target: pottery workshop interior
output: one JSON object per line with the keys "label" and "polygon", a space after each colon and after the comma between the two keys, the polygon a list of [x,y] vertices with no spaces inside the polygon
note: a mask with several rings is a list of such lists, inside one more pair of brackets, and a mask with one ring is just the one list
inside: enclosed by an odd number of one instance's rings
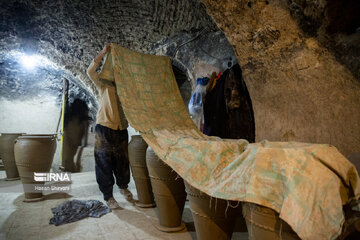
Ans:
{"label": "pottery workshop interior", "polygon": [[66,240],[70,239],[173,240],[297,240],[360,240],[360,0],[77,0],[2,0],[0,10],[0,240]]}

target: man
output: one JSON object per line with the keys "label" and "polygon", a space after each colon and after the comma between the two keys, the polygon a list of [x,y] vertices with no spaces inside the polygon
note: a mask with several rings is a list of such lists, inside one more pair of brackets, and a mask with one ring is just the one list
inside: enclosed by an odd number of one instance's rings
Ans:
{"label": "man", "polygon": [[[76,98],[71,104],[67,106],[65,112],[64,127],[64,131],[63,138],[64,138],[62,154],[62,165],[60,168],[61,170],[70,172],[74,173],[76,172],[80,172],[81,168],[81,157],[83,148],[86,147],[87,143],[89,121],[90,119],[88,115],[88,107],[85,101],[78,98]],[[76,161],[74,164],[74,157],[76,154]]]}
{"label": "man", "polygon": [[120,193],[123,194],[127,201],[133,201],[131,192],[127,189],[130,178],[130,172],[128,154],[128,130],[127,132],[128,123],[126,119],[116,92],[113,74],[102,70],[99,75],[96,71],[105,55],[107,56],[104,61],[104,65],[111,63],[111,45],[107,44],[94,60],[90,64],[87,71],[88,76],[93,80],[99,91],[100,95],[100,104],[96,119],[95,136],[95,146],[94,150],[95,160],[95,169],[97,182],[107,204],[112,210],[120,207],[118,203],[113,196],[114,175],[117,184],[120,189]]}

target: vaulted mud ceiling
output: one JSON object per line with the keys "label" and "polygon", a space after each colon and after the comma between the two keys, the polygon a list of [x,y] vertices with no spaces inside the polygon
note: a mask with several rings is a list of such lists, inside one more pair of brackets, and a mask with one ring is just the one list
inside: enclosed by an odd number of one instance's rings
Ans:
{"label": "vaulted mud ceiling", "polygon": [[[13,1],[1,1],[0,17],[0,131],[40,131],[44,131],[38,122],[33,123],[40,126],[35,130],[21,127],[20,130],[13,123],[15,118],[20,116],[29,117],[30,113],[32,119],[53,116],[46,122],[51,122],[46,131],[55,131],[60,107],[54,105],[54,101],[49,99],[55,97],[58,105],[61,100],[62,79],[67,78],[71,81],[70,96],[84,98],[88,101],[94,118],[96,111],[96,89],[86,74],[86,69],[91,61],[107,42],[113,42],[136,51],[148,52],[152,45],[174,35],[179,35],[172,44],[166,42],[174,48],[195,36],[200,30],[205,29],[202,33],[216,34],[221,45],[225,46],[226,52],[233,51],[231,46],[216,25],[207,14],[204,6],[200,1],[154,0],[96,0],[92,1],[42,0],[17,0]],[[22,54],[30,55],[37,54],[45,57],[53,63],[47,64],[42,63],[34,70],[24,69],[20,62]],[[52,110],[39,115],[34,113],[44,106],[53,105]],[[188,44],[178,49],[178,54],[186,48]],[[29,110],[31,105],[38,108]],[[32,125],[23,121],[23,125]],[[14,112],[25,112],[20,115]]]}
{"label": "vaulted mud ceiling", "polygon": [[[84,72],[88,64],[107,42],[113,42],[137,51],[159,53],[154,47],[162,48],[158,44],[177,39],[175,47],[190,39],[203,29],[214,32],[221,29],[234,49],[244,75],[253,104],[256,128],[256,140],[291,141],[291,140],[332,144],[339,148],[345,155],[360,150],[360,38],[359,1],[355,0],[258,0],[218,0],[120,0],[67,1],[22,0],[18,1],[2,1],[0,11],[0,97],[10,99],[28,97],[29,89],[38,97],[45,95],[46,91],[60,94],[59,85],[63,76],[73,81],[75,94],[87,96],[92,105],[97,105],[93,94],[96,90]],[[16,72],[17,62],[12,59],[16,52],[41,54],[54,63],[50,71],[48,67],[40,69],[40,75]],[[188,70],[194,77],[192,65],[188,63]],[[32,77],[33,84],[26,85],[26,79]],[[42,89],[47,80],[47,85],[43,94],[36,89]],[[181,42],[181,33],[186,37]],[[42,77],[43,81],[35,80]],[[215,44],[213,48],[220,47]]]}
{"label": "vaulted mud ceiling", "polygon": [[83,1],[61,0],[57,1],[29,0],[22,0],[18,1],[6,1],[0,9],[2,17],[1,30],[1,46],[0,50],[2,54],[12,50],[20,50],[27,53],[36,52],[42,54],[77,77],[94,91],[94,87],[85,74],[86,68],[91,61],[107,42],[114,42],[134,50],[145,52],[149,50],[152,44],[166,37],[182,31],[189,31],[206,27],[216,27],[210,17],[206,13],[205,8],[199,1],[190,1],[128,0],[117,1],[113,0]]}

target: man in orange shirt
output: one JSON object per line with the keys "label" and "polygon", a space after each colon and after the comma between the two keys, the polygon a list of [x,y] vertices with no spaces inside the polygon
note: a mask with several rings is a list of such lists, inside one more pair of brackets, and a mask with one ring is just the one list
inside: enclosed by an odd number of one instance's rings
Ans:
{"label": "man in orange shirt", "polygon": [[112,209],[120,208],[118,202],[114,199],[113,195],[114,175],[117,184],[120,189],[120,193],[123,194],[128,201],[132,201],[132,193],[127,189],[130,178],[130,172],[128,154],[128,130],[127,132],[128,123],[123,111],[122,107],[116,92],[116,88],[113,75],[105,71],[98,73],[96,71],[105,55],[107,55],[104,62],[106,64],[111,61],[110,44],[107,44],[94,60],[90,64],[87,71],[88,76],[92,79],[99,91],[100,97],[100,104],[96,119],[95,136],[95,146],[94,150],[95,160],[95,169],[97,182],[107,204]]}

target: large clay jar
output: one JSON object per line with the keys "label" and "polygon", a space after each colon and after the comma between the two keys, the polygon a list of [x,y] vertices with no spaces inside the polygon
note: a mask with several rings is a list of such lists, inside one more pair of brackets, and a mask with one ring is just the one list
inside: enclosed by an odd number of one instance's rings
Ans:
{"label": "large clay jar", "polygon": [[146,164],[146,150],[148,146],[147,144],[140,135],[133,135],[130,142],[128,146],[129,160],[132,173],[135,183],[137,191],[138,199],[136,203],[137,206],[146,208],[155,206],[154,198],[151,186],[148,170]]}
{"label": "large clay jar", "polygon": [[230,201],[222,200],[224,199],[212,198],[206,194],[193,187],[185,181],[186,190],[189,199],[190,207],[194,221],[196,231],[197,239],[202,240],[230,240],[234,229],[236,216],[238,209],[242,207],[238,202]]}
{"label": "large clay jar", "polygon": [[25,198],[24,202],[30,202],[42,200],[43,196],[41,188],[43,187],[44,183],[43,181],[35,181],[34,176],[34,172],[45,173],[49,173],[52,163],[56,148],[56,135],[44,135],[24,135],[19,137],[16,141],[14,149],[15,151],[15,159],[17,167],[19,171],[20,177],[24,188]]}
{"label": "large clay jar", "polygon": [[166,232],[174,232],[183,230],[185,228],[185,224],[182,221],[182,216],[186,199],[186,195],[184,183],[182,178],[178,176],[176,172],[174,171],[160,159],[157,156],[149,146],[146,153],[146,161],[148,169],[156,204],[158,211],[159,225],[155,226],[160,230]]}
{"label": "large clay jar", "polygon": [[18,170],[16,166],[14,154],[14,142],[16,138],[22,135],[22,133],[2,133],[0,137],[0,154],[2,159],[6,174],[7,178],[6,180],[17,180],[19,179],[19,175]]}
{"label": "large clay jar", "polygon": [[272,209],[255,204],[251,203],[243,203],[243,214],[245,218],[248,231],[248,235],[250,240],[261,240],[265,239],[274,240],[278,239],[291,240],[301,240],[298,236],[292,229],[288,224],[279,218],[279,214]]}

